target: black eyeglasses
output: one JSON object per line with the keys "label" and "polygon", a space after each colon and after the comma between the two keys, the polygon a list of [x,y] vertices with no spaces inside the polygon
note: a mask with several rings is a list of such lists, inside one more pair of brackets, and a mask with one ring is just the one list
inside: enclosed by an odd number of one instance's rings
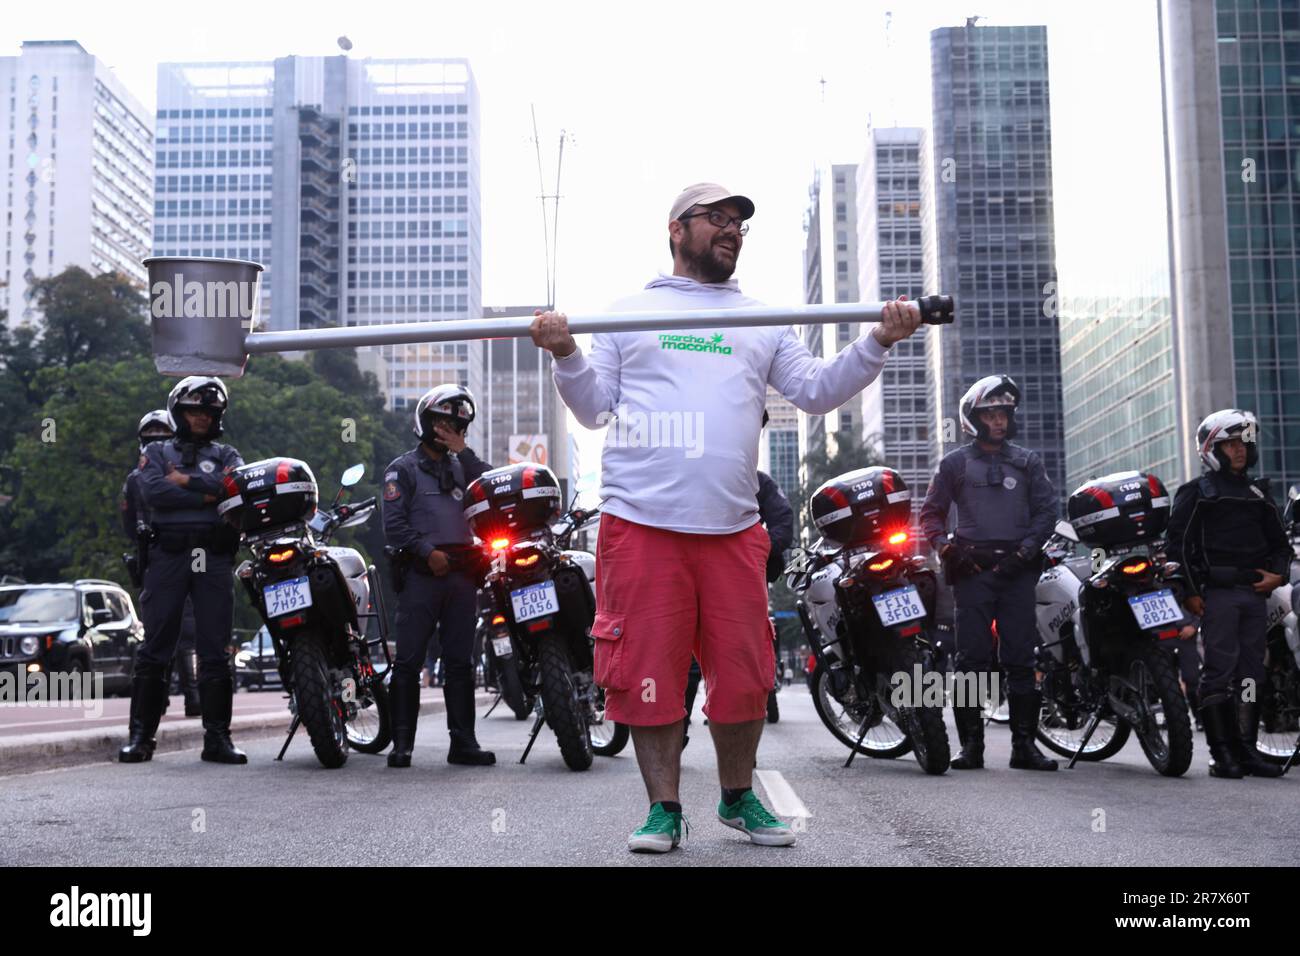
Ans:
{"label": "black eyeglasses", "polygon": [[733,223],[737,225],[739,234],[743,236],[749,232],[749,224],[740,217],[731,217],[720,210],[713,209],[704,212],[684,214],[677,218],[682,221],[692,218],[707,217],[711,225],[719,229],[725,229]]}

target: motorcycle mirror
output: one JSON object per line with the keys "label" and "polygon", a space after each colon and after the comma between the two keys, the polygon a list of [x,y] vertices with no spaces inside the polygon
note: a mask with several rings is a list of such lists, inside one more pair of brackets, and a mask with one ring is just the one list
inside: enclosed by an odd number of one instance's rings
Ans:
{"label": "motorcycle mirror", "polygon": [[364,475],[366,465],[359,463],[348,468],[343,474],[340,480],[340,484],[344,487],[349,487],[358,483]]}
{"label": "motorcycle mirror", "polygon": [[1288,498],[1294,501],[1300,499],[1300,485],[1291,485],[1288,491]]}
{"label": "motorcycle mirror", "polygon": [[1054,530],[1057,534],[1066,539],[1072,542],[1078,542],[1079,538],[1071,523],[1065,520],[1061,520],[1056,523]]}

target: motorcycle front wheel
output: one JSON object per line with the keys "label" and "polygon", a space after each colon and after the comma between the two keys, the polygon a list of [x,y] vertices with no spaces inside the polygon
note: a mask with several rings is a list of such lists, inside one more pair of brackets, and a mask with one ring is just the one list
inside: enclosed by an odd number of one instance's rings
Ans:
{"label": "motorcycle front wheel", "polygon": [[371,699],[360,706],[356,715],[346,722],[346,734],[349,747],[362,753],[378,754],[388,747],[392,740],[388,689],[379,675],[373,675],[370,686]]}
{"label": "motorcycle front wheel", "polygon": [[[859,701],[855,688],[850,686],[838,700],[832,692],[830,671],[818,662],[811,679],[814,708],[825,726],[841,743],[860,754],[878,758],[896,758],[909,752],[913,745],[906,734],[889,718],[884,715],[874,700]],[[864,723],[868,729],[863,733]]]}
{"label": "motorcycle front wheel", "polygon": [[319,636],[310,632],[295,636],[290,642],[290,654],[293,674],[294,694],[298,715],[309,734],[313,749],[322,765],[331,769],[340,767],[346,762],[348,754],[347,732],[343,713],[332,689],[327,656]]}

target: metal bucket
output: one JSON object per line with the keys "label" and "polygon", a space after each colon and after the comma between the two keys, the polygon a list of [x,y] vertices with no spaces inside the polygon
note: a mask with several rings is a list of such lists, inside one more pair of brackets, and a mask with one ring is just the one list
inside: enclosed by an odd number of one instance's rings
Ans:
{"label": "metal bucket", "polygon": [[153,257],[142,260],[148,271],[152,338],[156,369],[162,374],[179,376],[195,374],[241,377],[247,360],[245,336],[257,326],[263,265],[246,260],[192,257]]}

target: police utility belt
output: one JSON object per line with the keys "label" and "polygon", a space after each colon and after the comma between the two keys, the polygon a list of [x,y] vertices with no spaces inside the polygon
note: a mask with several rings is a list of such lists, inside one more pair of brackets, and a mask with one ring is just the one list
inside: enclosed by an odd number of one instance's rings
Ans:
{"label": "police utility belt", "polygon": [[150,542],[166,553],[178,553],[199,549],[208,550],[214,553],[234,555],[238,551],[239,543],[239,532],[225,523],[201,527],[171,527],[164,525],[155,525],[150,528]]}
{"label": "police utility belt", "polygon": [[[480,578],[486,570],[488,562],[481,549],[473,545],[458,544],[434,545],[434,550],[441,551],[448,556],[448,573],[460,572],[474,578]],[[399,593],[403,590],[407,574],[412,572],[429,577],[435,577],[427,562],[419,559],[418,555],[410,549],[385,546],[385,554],[389,561],[395,591]]]}

